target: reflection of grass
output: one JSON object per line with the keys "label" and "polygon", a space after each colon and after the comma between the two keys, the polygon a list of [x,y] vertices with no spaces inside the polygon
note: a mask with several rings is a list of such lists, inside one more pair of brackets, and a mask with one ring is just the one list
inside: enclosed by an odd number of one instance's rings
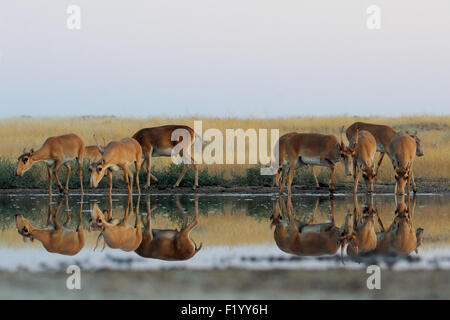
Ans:
{"label": "reflection of grass", "polygon": [[[94,144],[93,133],[109,141],[131,136],[140,128],[171,123],[193,126],[194,118],[149,118],[145,119],[105,117],[68,117],[64,118],[16,118],[0,120],[0,133],[2,137],[0,148],[0,188],[17,187],[45,187],[46,173],[42,167],[34,169],[23,178],[13,178],[13,169],[17,158],[22,152],[23,148],[39,148],[47,137],[70,132],[78,133],[87,145]],[[421,116],[388,118],[373,117],[369,118],[339,117],[272,119],[203,119],[203,129],[216,128],[224,132],[228,128],[241,128],[245,130],[251,128],[272,128],[280,130],[280,135],[290,131],[317,132],[338,135],[340,126],[347,126],[356,121],[366,121],[390,125],[396,130],[418,131],[425,148],[425,156],[416,160],[415,167],[416,177],[439,180],[450,176],[450,168],[447,164],[450,153],[450,116]],[[200,178],[200,185],[234,185],[238,184],[259,185],[271,183],[271,177],[261,177],[255,165],[208,165],[208,171],[201,171]],[[173,166],[167,167],[170,162],[170,158],[156,158],[153,162],[157,171],[155,175],[165,184],[173,184],[181,168]],[[390,160],[384,160],[379,177],[379,181],[392,181],[392,170]],[[304,168],[296,182],[312,182],[311,172]],[[337,181],[351,181],[343,175],[342,166],[339,165],[337,171]],[[318,169],[319,180],[326,183],[328,170]],[[192,169],[184,181],[184,185],[192,185]],[[116,185],[123,185],[122,177],[119,178]],[[73,186],[77,185],[77,179],[72,179]],[[86,182],[88,174],[86,170],[85,177]]]}
{"label": "reflection of grass", "polygon": [[[269,229],[270,223],[269,218],[272,213],[272,202],[266,197],[254,197],[251,201],[247,201],[245,197],[223,197],[218,201],[216,197],[206,197],[199,197],[199,224],[192,234],[192,238],[198,243],[203,242],[205,246],[222,245],[234,245],[264,243],[273,243],[273,230]],[[417,201],[417,206],[414,218],[414,228],[421,227],[425,229],[424,246],[441,245],[448,245],[450,230],[450,216],[448,212],[447,197],[419,197]],[[36,227],[45,228],[48,210],[47,198],[27,199],[19,199],[20,209],[10,206],[6,207],[7,200],[0,198],[1,202],[0,224],[2,228],[0,235],[0,243],[4,246],[30,246],[23,243],[21,237],[16,231],[13,217],[15,213],[23,213]],[[172,197],[152,197],[152,205],[158,202],[158,209],[152,213],[152,227],[157,228],[181,228],[182,215],[176,206]],[[375,197],[375,205],[386,227],[391,223],[394,216],[395,205],[392,197]],[[294,197],[293,202],[297,217],[304,220],[309,220],[316,201],[316,197]],[[341,226],[346,214],[353,211],[353,204],[349,197],[343,198],[337,197],[335,207],[335,217],[336,225]],[[319,205],[314,217],[314,223],[322,223],[329,220],[330,203],[327,198],[321,196]],[[192,196],[181,196],[180,202],[191,220],[194,214],[194,202]],[[74,203],[79,198],[71,198],[70,203],[72,217],[70,228],[75,231],[78,221],[79,205]],[[123,217],[127,197],[122,197],[119,202],[114,201],[113,216],[119,219]],[[86,233],[88,246],[94,246],[98,232]],[[67,213],[63,202],[59,216],[59,221],[65,221]],[[142,214],[146,212],[145,197],[142,197],[139,212]],[[83,213],[83,226],[87,227],[89,214]],[[107,209],[105,199],[101,199],[100,209]],[[133,213],[130,217],[129,223],[134,225],[135,217]],[[360,198],[360,209],[364,205],[362,196]],[[85,204],[83,210],[89,209],[89,205]],[[37,209],[31,211],[31,206]]]}

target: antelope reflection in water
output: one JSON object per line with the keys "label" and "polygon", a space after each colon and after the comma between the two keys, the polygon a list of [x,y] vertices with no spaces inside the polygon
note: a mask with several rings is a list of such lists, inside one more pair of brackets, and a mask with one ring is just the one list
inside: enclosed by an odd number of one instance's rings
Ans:
{"label": "antelope reflection in water", "polygon": [[103,250],[107,244],[111,248],[116,249],[120,249],[124,251],[134,251],[138,247],[142,240],[142,235],[139,216],[138,218],[140,196],[138,199],[136,213],[135,226],[128,225],[129,214],[129,210],[133,211],[132,197],[130,194],[127,199],[127,204],[125,208],[125,213],[123,218],[119,223],[112,218],[112,201],[109,202],[109,211],[101,211],[96,203],[92,204],[91,221],[91,225],[93,225],[100,230],[100,231],[94,251],[97,247],[101,237],[104,241]]}
{"label": "antelope reflection in water", "polygon": [[354,206],[353,213],[347,214],[344,224],[348,227],[348,232],[352,234],[353,240],[348,245],[346,251],[350,258],[358,262],[360,262],[361,257],[372,253],[377,246],[377,235],[375,229],[374,215],[378,213],[377,212],[373,204],[373,194],[366,195],[366,204],[362,212],[359,206],[357,195],[353,195]]}
{"label": "antelope reflection in water", "polygon": [[339,248],[343,249],[342,244],[346,241],[353,241],[350,234],[349,236],[345,227],[340,228],[335,225],[334,216],[334,200],[331,199],[330,217],[331,222],[325,223],[313,224],[314,213],[318,205],[319,199],[317,199],[316,206],[310,220],[306,223],[298,221],[296,217],[291,198],[288,197],[286,207],[283,195],[275,202],[273,214],[271,218],[271,226],[275,226],[274,234],[274,238],[277,245],[281,250],[287,253],[303,256],[310,256],[331,255],[336,254]]}
{"label": "antelope reflection in water", "polygon": [[176,229],[153,229],[151,226],[151,212],[155,210],[158,205],[151,207],[149,194],[147,196],[147,216],[142,217],[144,228],[141,245],[134,251],[139,255],[146,258],[151,258],[170,261],[178,261],[191,259],[194,255],[198,253],[202,247],[202,243],[197,247],[196,243],[190,238],[190,233],[198,225],[198,196],[195,196],[195,215],[193,220],[189,224],[188,217],[180,203],[178,195],[176,196],[175,201],[178,208],[183,215],[183,222],[182,227],[179,231]]}
{"label": "antelope reflection in water", "polygon": [[[36,239],[42,243],[45,249],[49,252],[72,256],[77,254],[84,247],[85,241],[85,237],[82,225],[82,214],[83,196],[81,196],[79,215],[79,223],[75,231],[69,229],[68,226],[71,220],[71,215],[69,211],[67,219],[62,225],[58,222],[58,214],[64,197],[59,197],[55,212],[53,214],[52,201],[52,196],[50,195],[49,199],[47,223],[47,228],[36,228],[26,219],[20,214],[15,216],[16,224],[19,234],[23,236],[24,240],[29,239],[32,241]],[[68,198],[66,194],[66,207],[68,210]]]}
{"label": "antelope reflection in water", "polygon": [[414,194],[412,209],[411,206],[411,201],[409,196],[407,196],[407,205],[405,201],[403,194],[400,198],[400,202],[397,201],[397,196],[395,197],[397,204],[394,219],[390,226],[386,229],[380,217],[378,220],[381,231],[377,233],[377,245],[374,252],[378,254],[386,254],[398,256],[406,256],[414,251],[418,254],[418,248],[422,244],[424,228],[418,228],[414,230],[413,220],[416,203],[416,197]]}

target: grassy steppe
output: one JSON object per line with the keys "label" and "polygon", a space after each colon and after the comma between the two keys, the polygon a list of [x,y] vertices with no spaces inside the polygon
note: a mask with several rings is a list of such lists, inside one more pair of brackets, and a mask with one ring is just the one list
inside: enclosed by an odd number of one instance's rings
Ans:
{"label": "grassy steppe", "polygon": [[[0,188],[33,188],[46,186],[46,174],[42,164],[36,166],[21,178],[14,177],[15,161],[25,148],[38,149],[47,137],[73,132],[79,135],[87,145],[94,144],[94,133],[99,137],[103,137],[108,141],[131,136],[140,128],[171,124],[184,124],[192,127],[195,120],[203,120],[203,131],[212,128],[220,129],[225,139],[225,129],[280,129],[280,135],[292,131],[315,132],[339,135],[339,129],[342,125],[347,126],[356,121],[364,121],[390,125],[396,130],[417,131],[424,144],[425,156],[415,160],[415,172],[417,178],[445,182],[450,175],[450,167],[447,162],[450,157],[450,116],[425,116],[385,118],[379,117],[359,118],[346,116],[338,117],[251,119],[228,118],[224,119],[194,117],[190,118],[136,118],[94,117],[90,116],[78,117],[41,118],[19,117],[0,120],[0,132],[2,139],[0,146]],[[258,167],[254,165],[201,165],[200,185],[256,185],[271,183],[271,176],[260,176]],[[176,180],[181,168],[171,165],[170,158],[156,158],[153,162],[157,176],[163,184],[171,184]],[[378,179],[383,182],[392,181],[392,168],[389,160],[384,160]],[[296,182],[309,182],[313,179],[309,170],[303,168]],[[318,175],[321,182],[327,183],[328,169],[318,169]],[[342,167],[338,166],[337,181],[351,182],[349,178],[344,177]],[[184,185],[192,185],[192,169],[183,182]],[[70,187],[77,187],[76,171]],[[86,182],[88,173],[85,169]],[[116,183],[121,183],[121,177]]]}

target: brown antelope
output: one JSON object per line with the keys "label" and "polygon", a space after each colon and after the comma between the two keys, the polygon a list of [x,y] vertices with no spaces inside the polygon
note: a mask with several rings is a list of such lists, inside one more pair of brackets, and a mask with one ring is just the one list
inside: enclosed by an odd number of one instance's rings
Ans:
{"label": "brown antelope", "polygon": [[[350,242],[347,247],[347,254],[354,260],[359,261],[359,257],[372,253],[375,249],[377,245],[377,237],[375,229],[374,216],[376,214],[376,210],[373,205],[373,195],[366,195],[366,206],[361,213],[359,206],[357,196],[356,194],[353,195],[354,203],[354,207],[353,214],[348,214],[346,217],[346,221],[344,225],[348,226],[349,230],[348,232],[353,234],[353,241]],[[346,240],[342,242],[344,247]]]}
{"label": "brown antelope", "polygon": [[104,149],[98,148],[102,155],[100,160],[91,164],[90,168],[91,174],[90,183],[91,187],[96,188],[105,174],[108,176],[109,182],[109,194],[111,197],[112,187],[112,171],[118,170],[119,166],[123,170],[125,183],[129,194],[132,195],[133,183],[133,175],[129,170],[129,165],[133,163],[135,164],[136,174],[136,183],[139,195],[140,194],[139,175],[142,159],[142,150],[140,145],[134,138],[125,138],[119,141],[111,141]]}
{"label": "brown antelope", "polygon": [[[330,168],[329,190],[332,194],[335,189],[335,183],[334,179],[335,171],[335,166],[337,162],[343,162],[346,176],[352,175],[352,160],[353,162],[352,151],[344,144],[343,137],[343,133],[341,128],[341,142],[333,135],[327,135],[312,133],[298,133],[291,137],[286,143],[286,151],[288,155],[288,160],[289,170],[287,174],[288,196],[291,195],[291,187],[295,172],[296,166],[309,165],[325,166]],[[284,191],[284,183],[281,183],[280,190],[281,195]]]}
{"label": "brown antelope", "polygon": [[398,133],[394,135],[388,147],[388,153],[391,159],[395,173],[396,184],[394,193],[401,195],[405,194],[404,193],[405,184],[407,183],[407,193],[410,194],[410,180],[412,180],[413,192],[416,193],[417,189],[414,179],[413,164],[417,146],[414,136],[407,133]]}
{"label": "brown antelope", "polygon": [[[274,238],[277,245],[284,252],[297,255],[304,256],[332,255],[336,253],[340,247],[342,252],[344,240],[348,236],[352,236],[346,234],[345,228],[340,228],[335,226],[334,217],[334,200],[331,200],[331,223],[312,224],[311,221],[307,223],[302,223],[296,219],[290,196],[288,198],[287,210],[284,204],[284,197],[280,196],[281,199],[277,201],[274,208],[274,212],[271,218],[271,226],[275,226],[274,234]],[[283,216],[288,219],[283,220]],[[352,241],[350,238],[348,241]]]}
{"label": "brown antelope", "polygon": [[[298,132],[290,132],[280,137],[274,148],[278,148],[278,171],[274,174],[273,181],[273,186],[279,187],[281,181],[286,181],[286,179],[282,179],[282,175],[283,167],[287,162],[288,155],[286,151],[286,143],[288,139],[294,136]],[[319,188],[320,186],[315,173],[313,164],[310,166],[313,176],[315,183],[316,188]],[[288,170],[284,170],[283,175],[285,175]],[[274,153],[275,155],[275,150]]]}
{"label": "brown antelope", "polygon": [[179,231],[170,229],[153,229],[151,226],[151,220],[150,215],[152,211],[156,209],[156,204],[152,209],[150,206],[150,197],[148,194],[147,199],[147,214],[144,223],[144,218],[142,218],[144,227],[142,242],[135,252],[139,255],[146,258],[151,258],[169,261],[175,261],[188,260],[198,253],[202,247],[202,243],[197,247],[196,243],[190,238],[190,233],[198,225],[198,196],[195,197],[195,216],[192,222],[188,223],[188,218],[180,204],[178,198],[176,198],[176,203],[184,217],[184,221],[182,227]]}
{"label": "brown antelope", "polygon": [[386,229],[380,217],[378,220],[381,231],[377,235],[378,242],[375,253],[380,254],[391,254],[399,256],[406,256],[414,251],[418,254],[418,248],[422,244],[424,228],[418,228],[414,231],[413,219],[416,203],[416,196],[413,197],[413,206],[411,211],[410,202],[410,198],[408,195],[408,202],[406,206],[404,199],[404,196],[401,196],[401,201],[397,204],[397,208],[395,212],[395,218],[391,225]]}
{"label": "brown antelope", "polygon": [[[199,137],[195,135],[194,130],[188,126],[180,125],[166,125],[162,126],[142,129],[135,133],[133,136],[140,144],[142,148],[144,156],[144,162],[146,165],[147,177],[147,181],[144,188],[149,188],[151,177],[154,181],[158,182],[157,178],[151,174],[151,163],[152,157],[170,157],[175,146],[183,140],[182,136],[175,141],[172,141],[172,135],[177,130],[183,130],[190,135],[190,140],[188,144],[189,149],[193,145],[194,139]],[[193,165],[195,178],[193,189],[198,188],[198,166],[194,161],[193,157],[190,155],[188,161]],[[184,163],[184,167],[182,172],[176,183],[174,184],[174,188],[178,187],[188,169],[188,164]],[[186,159],[188,155],[184,155],[181,150],[180,155]]]}
{"label": "brown antelope", "polygon": [[[45,162],[47,167],[49,186],[49,193],[52,194],[52,173],[55,178],[60,192],[68,193],[68,187],[71,169],[69,162],[76,158],[78,163],[79,176],[81,189],[81,193],[83,193],[82,167],[84,152],[84,143],[76,134],[68,134],[55,137],[51,137],[46,140],[40,149],[34,151],[32,148],[30,152],[24,152],[18,159],[15,175],[17,176],[21,176],[37,162]],[[61,165],[65,166],[67,170],[67,175],[65,188],[63,188],[58,177],[57,172]]]}
{"label": "brown antelope", "polygon": [[[391,127],[385,125],[381,125],[361,122],[356,122],[347,128],[346,133],[347,137],[349,141],[354,137],[357,130],[365,130],[370,132],[374,136],[377,146],[375,151],[380,152],[380,155],[375,173],[375,177],[376,176],[383,159],[386,152],[388,152],[388,147],[391,140],[396,133]],[[424,155],[420,139],[416,137],[417,149],[416,154],[419,158]]]}
{"label": "brown antelope", "polygon": [[70,221],[70,213],[66,221],[62,226],[58,221],[58,214],[63,200],[61,197],[58,201],[57,207],[53,215],[52,210],[52,200],[50,196],[48,211],[48,221],[49,223],[52,216],[52,222],[49,228],[43,229],[36,228],[26,219],[21,215],[15,215],[16,224],[19,234],[23,236],[25,241],[27,238],[32,240],[36,239],[40,241],[48,252],[72,256],[77,254],[84,247],[85,241],[85,237],[82,225],[82,204],[83,200],[81,200],[79,215],[79,223],[75,232],[67,228]]}
{"label": "brown antelope", "polygon": [[[100,160],[102,155],[97,145],[91,145],[85,147],[85,154],[84,158],[88,160],[89,161],[89,165],[92,163],[97,161]],[[100,148],[104,149],[104,145]]]}
{"label": "brown antelope", "polygon": [[[142,233],[140,224],[140,220],[138,216],[138,208],[136,214],[135,226],[130,226],[128,223],[130,206],[132,209],[132,198],[129,194],[125,211],[124,218],[117,224],[107,222],[108,218],[98,207],[97,203],[93,204],[91,215],[92,220],[101,231],[97,239],[97,243],[93,251],[97,248],[100,238],[104,238],[104,243],[103,250],[107,244],[111,248],[116,249],[120,249],[124,251],[133,251],[138,248],[142,240]],[[138,197],[138,204],[140,200]]]}
{"label": "brown antelope", "polygon": [[375,176],[374,163],[374,159],[376,151],[376,141],[372,134],[369,131],[356,129],[357,131],[350,141],[350,145],[349,149],[352,151],[353,159],[353,163],[354,183],[353,192],[356,193],[361,172],[367,188],[368,193],[373,192],[373,181]]}

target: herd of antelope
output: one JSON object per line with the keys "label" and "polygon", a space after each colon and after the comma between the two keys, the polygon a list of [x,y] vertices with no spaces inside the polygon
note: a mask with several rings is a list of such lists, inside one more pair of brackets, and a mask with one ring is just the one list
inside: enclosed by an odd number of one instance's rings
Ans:
{"label": "herd of antelope", "polygon": [[[342,162],[346,176],[354,176],[353,193],[357,192],[358,182],[362,173],[369,194],[373,191],[373,183],[386,152],[390,158],[395,172],[395,193],[403,195],[406,184],[409,195],[411,180],[414,193],[417,189],[414,179],[413,165],[415,156],[423,156],[423,148],[417,135],[406,132],[396,132],[389,126],[357,122],[347,128],[346,133],[349,144],[345,145],[342,126],[339,141],[335,135],[327,135],[316,133],[303,133],[291,132],[281,137],[275,147],[279,150],[277,164],[278,170],[274,176],[274,185],[280,186],[280,194],[283,194],[286,185],[290,196],[295,169],[301,166],[311,166],[316,186],[320,186],[314,171],[314,166],[330,167],[329,189],[332,194],[335,189],[335,169],[338,162]],[[129,195],[133,190],[133,174],[128,166],[134,165],[136,173],[136,186],[140,195],[139,173],[143,164],[147,175],[145,188],[150,188],[150,180],[159,181],[151,172],[152,157],[170,157],[175,146],[182,141],[182,137],[173,142],[172,137],[175,130],[184,130],[190,134],[190,147],[197,137],[191,127],[179,125],[166,125],[164,126],[141,129],[130,138],[110,142],[106,145],[85,146],[82,140],[75,134],[70,134],[48,138],[40,149],[23,153],[17,160],[16,175],[21,176],[37,162],[45,162],[47,166],[49,190],[52,194],[52,177],[54,177],[61,193],[68,193],[69,180],[71,171],[70,161],[77,159],[81,190],[83,194],[82,167],[83,159],[88,158],[90,165],[90,186],[96,188],[105,174],[109,180],[109,195],[112,191],[112,172],[122,169]],[[198,166],[190,155],[183,155],[182,150],[179,156],[188,158],[181,174],[173,187],[177,188],[187,171],[189,163],[194,167],[194,189],[198,188]],[[61,166],[67,167],[67,175],[64,189],[56,173]],[[380,152],[379,160],[375,166],[375,152]]]}
{"label": "herd of antelope", "polygon": [[[335,179],[334,179],[336,163],[342,162],[346,175],[354,177],[353,193],[356,193],[361,172],[366,185],[368,194],[373,192],[373,181],[377,174],[385,153],[389,154],[395,173],[396,184],[394,193],[402,195],[407,184],[408,195],[410,191],[410,180],[412,180],[413,192],[418,191],[414,180],[413,165],[415,156],[424,156],[423,148],[421,142],[416,133],[412,134],[408,132],[396,132],[389,126],[359,122],[354,122],[345,132],[350,145],[345,145],[343,134],[344,127],[341,128],[340,141],[333,135],[327,135],[315,133],[300,133],[292,132],[280,137],[276,147],[279,148],[278,171],[274,176],[274,184],[280,187],[280,194],[284,194],[284,188],[287,183],[288,195],[291,195],[291,189],[296,167],[309,165],[312,170],[316,186],[319,186],[313,167],[322,166],[330,168],[329,189],[332,194],[335,189]],[[381,152],[377,165],[375,167],[375,152]],[[288,168],[283,171],[284,164]]]}

